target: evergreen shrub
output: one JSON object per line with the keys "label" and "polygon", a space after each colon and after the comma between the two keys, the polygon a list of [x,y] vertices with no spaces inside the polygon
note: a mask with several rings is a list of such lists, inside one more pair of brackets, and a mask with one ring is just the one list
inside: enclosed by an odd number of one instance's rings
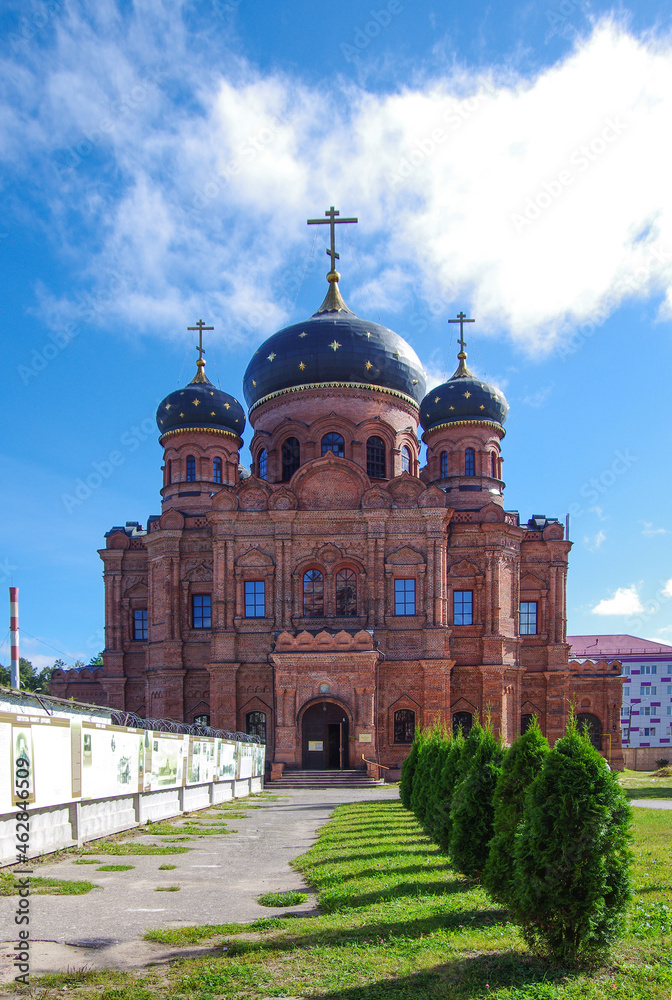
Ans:
{"label": "evergreen shrub", "polygon": [[525,800],[523,817],[515,839],[515,887],[512,914],[530,948],[564,963],[591,963],[604,958],[622,930],[625,910],[631,895],[629,837],[630,810],[616,773],[611,771],[585,734],[579,734],[572,716],[565,734],[545,757],[540,772],[529,787]]}
{"label": "evergreen shrub", "polygon": [[411,800],[415,771],[417,766],[419,751],[423,738],[423,731],[421,727],[416,727],[410,752],[402,764],[400,783],[400,799],[405,808],[411,810]]}
{"label": "evergreen shrub", "polygon": [[483,874],[483,882],[490,896],[499,903],[509,906],[515,889],[514,866],[514,848],[516,831],[522,818],[525,795],[530,784],[539,773],[545,757],[549,750],[548,742],[541,732],[536,715],[526,732],[513,742],[505,755],[494,795],[493,837],[490,843],[488,858]]}
{"label": "evergreen shrub", "polygon": [[[493,798],[505,751],[499,737],[495,736],[490,725],[483,729],[476,722],[465,741],[465,753],[461,761],[462,777],[453,794],[451,820],[450,858],[455,868],[467,877],[480,877],[487,860],[489,843],[493,834],[494,805]],[[473,741],[479,740],[471,756],[466,757],[474,729],[478,729]]]}
{"label": "evergreen shrub", "polygon": [[417,762],[413,778],[413,785],[411,795],[411,807],[418,821],[424,825],[429,795],[431,790],[432,770],[438,752],[439,746],[445,735],[442,726],[435,725],[426,731],[423,739],[419,747]]}
{"label": "evergreen shrub", "polygon": [[465,745],[465,740],[460,727],[449,743],[444,758],[443,765],[437,786],[433,820],[432,836],[443,852],[448,853],[449,849],[452,826],[451,817],[451,810],[453,794],[460,775],[460,764]]}
{"label": "evergreen shrub", "polygon": [[424,823],[424,829],[428,836],[436,842],[439,823],[439,816],[442,799],[441,786],[441,776],[453,742],[452,734],[444,732],[437,745],[432,762],[430,766],[429,785]]}

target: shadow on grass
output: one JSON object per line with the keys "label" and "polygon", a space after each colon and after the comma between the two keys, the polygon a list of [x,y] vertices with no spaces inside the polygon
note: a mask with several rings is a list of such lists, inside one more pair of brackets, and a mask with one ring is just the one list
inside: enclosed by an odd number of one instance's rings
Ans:
{"label": "shadow on grass", "polygon": [[393,941],[399,939],[412,940],[422,938],[437,931],[466,932],[498,925],[507,919],[506,911],[499,909],[484,910],[472,909],[436,914],[420,919],[393,921],[385,918],[346,930],[339,928],[326,928],[303,932],[292,929],[286,935],[262,940],[228,940],[226,944],[229,957],[272,951],[282,952],[314,947],[348,948],[358,944],[370,944],[372,939]]}
{"label": "shadow on grass", "polygon": [[506,952],[479,956],[448,963],[423,972],[401,978],[393,978],[323,993],[315,996],[322,1000],[429,1000],[434,997],[438,1000],[464,1000],[478,996],[486,996],[501,988],[519,988],[539,984],[557,984],[571,976],[569,970],[552,967],[530,956],[513,952]]}
{"label": "shadow on grass", "polygon": [[651,788],[626,788],[624,790],[628,799],[644,799],[648,798],[657,799],[672,799],[672,786],[661,787]]}
{"label": "shadow on grass", "polygon": [[444,880],[429,882],[400,882],[392,886],[388,886],[372,892],[362,893],[358,895],[345,892],[341,902],[336,894],[331,895],[328,889],[321,889],[319,895],[319,904],[326,913],[338,909],[348,910],[406,897],[415,898],[430,896],[442,896],[469,891],[477,883],[462,879],[449,882]]}
{"label": "shadow on grass", "polygon": [[[346,864],[356,861],[372,861],[377,858],[384,858],[389,859],[391,853],[389,849],[379,851],[373,850],[358,854],[334,855],[329,855],[328,860],[329,864]],[[415,848],[409,849],[400,847],[395,857],[418,856],[427,857],[435,855],[437,859],[444,859],[447,866],[449,862],[448,856],[442,853],[439,848],[432,844],[428,844],[426,848]],[[297,861],[301,859],[294,859]]]}

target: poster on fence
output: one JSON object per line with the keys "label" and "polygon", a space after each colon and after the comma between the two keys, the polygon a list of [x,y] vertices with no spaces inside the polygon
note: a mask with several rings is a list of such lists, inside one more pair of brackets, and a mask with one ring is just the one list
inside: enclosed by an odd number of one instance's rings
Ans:
{"label": "poster on fence", "polygon": [[254,745],[254,750],[255,760],[253,777],[263,777],[265,770],[265,754],[266,748],[264,744]]}
{"label": "poster on fence", "polygon": [[137,792],[139,771],[139,742],[142,736],[137,731],[100,723],[82,722],[82,760],[81,773],[82,799],[99,798],[127,793],[132,794]]}
{"label": "poster on fence", "polygon": [[203,783],[212,781],[214,777],[215,767],[216,742],[214,738],[198,737],[190,737],[190,748],[187,784]]}
{"label": "poster on fence", "polygon": [[241,743],[239,747],[240,756],[239,760],[238,779],[252,778],[253,774],[255,762],[255,744]]}
{"label": "poster on fence", "polygon": [[70,720],[65,718],[41,718],[39,723],[31,724],[34,759],[34,783],[35,805],[40,808],[57,804],[69,800],[72,795],[72,753],[70,731]]}
{"label": "poster on fence", "polygon": [[150,768],[149,789],[153,791],[158,789],[178,787],[182,785],[183,773],[186,755],[187,739],[184,735],[155,732],[145,734],[145,741],[151,748],[150,764],[146,765]]}
{"label": "poster on fence", "polygon": [[236,768],[237,762],[236,749],[237,743],[219,739],[218,741],[219,747],[219,753],[217,773],[218,780],[234,780],[236,776]]}

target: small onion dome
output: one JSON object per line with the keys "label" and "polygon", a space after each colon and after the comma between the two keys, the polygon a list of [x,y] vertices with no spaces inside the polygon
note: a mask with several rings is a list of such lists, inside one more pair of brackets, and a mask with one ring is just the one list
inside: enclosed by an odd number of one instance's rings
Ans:
{"label": "small onion dome", "polygon": [[338,288],[339,272],[332,271],[326,276],[329,283],[328,293],[319,309],[306,321],[286,327],[268,338],[251,359],[244,376],[244,395],[250,409],[264,400],[283,393],[321,386],[354,386],[395,394],[418,406],[425,392],[426,378],[420,361],[415,352],[402,337],[381,325],[357,317],[346,305]]}
{"label": "small onion dome", "polygon": [[509,408],[507,401],[500,390],[474,376],[465,365],[467,354],[463,350],[458,354],[459,364],[458,368],[450,379],[429,392],[422,401],[420,409],[420,423],[425,431],[447,424],[461,422],[484,421],[501,426],[505,423]]}
{"label": "small onion dome", "polygon": [[241,437],[245,426],[245,415],[241,404],[232,396],[214,386],[204,374],[205,361],[201,357],[197,362],[197,373],[193,380],[182,389],[178,389],[168,395],[159,405],[156,416],[157,424],[162,437],[184,430],[200,430],[213,433],[221,433]]}

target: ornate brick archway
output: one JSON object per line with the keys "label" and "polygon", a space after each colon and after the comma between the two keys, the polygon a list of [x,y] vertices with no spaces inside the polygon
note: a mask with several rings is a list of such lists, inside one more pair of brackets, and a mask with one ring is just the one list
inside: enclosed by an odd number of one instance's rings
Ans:
{"label": "ornate brick archway", "polygon": [[302,767],[308,769],[346,769],[349,765],[349,738],[351,723],[350,713],[345,705],[333,697],[323,696],[306,703],[300,711],[298,719],[301,745]]}

